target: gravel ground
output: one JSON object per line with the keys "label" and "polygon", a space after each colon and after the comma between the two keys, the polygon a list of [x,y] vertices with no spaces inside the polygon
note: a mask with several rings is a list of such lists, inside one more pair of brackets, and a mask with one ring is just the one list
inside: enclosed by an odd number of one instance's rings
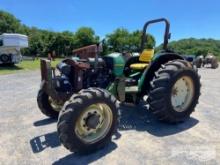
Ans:
{"label": "gravel ground", "polygon": [[61,145],[58,139],[56,131],[56,121],[47,118],[39,112],[36,102],[36,97],[40,81],[40,73],[37,71],[0,76],[0,164],[17,165],[29,164],[33,165],[46,164],[91,164],[146,164],[220,164],[220,100],[220,69],[213,70],[211,69],[200,69],[200,73],[202,77],[202,94],[200,98],[200,102],[192,116],[189,120],[184,123],[173,125],[163,124],[155,120],[147,111],[145,107],[126,107],[122,108],[122,116],[121,123],[119,127],[119,134],[115,136],[113,142],[98,152],[85,156],[81,156],[70,152]]}

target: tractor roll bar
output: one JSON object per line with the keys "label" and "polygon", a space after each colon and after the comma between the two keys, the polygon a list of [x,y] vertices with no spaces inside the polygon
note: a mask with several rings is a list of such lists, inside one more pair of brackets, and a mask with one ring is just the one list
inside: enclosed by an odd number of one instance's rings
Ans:
{"label": "tractor roll bar", "polygon": [[167,48],[169,38],[170,40],[171,34],[169,31],[170,31],[170,24],[168,20],[164,18],[159,18],[161,19],[157,19],[146,22],[143,28],[143,31],[141,43],[141,51],[143,51],[145,42],[146,42],[146,32],[149,25],[152,24],[161,22],[165,22],[166,27],[165,28],[164,38],[163,49],[166,50]]}

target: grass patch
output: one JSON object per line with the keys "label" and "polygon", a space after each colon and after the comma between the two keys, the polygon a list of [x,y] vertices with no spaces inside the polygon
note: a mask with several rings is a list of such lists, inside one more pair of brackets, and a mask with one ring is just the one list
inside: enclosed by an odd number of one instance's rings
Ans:
{"label": "grass patch", "polygon": [[[38,59],[39,60],[29,61],[22,61],[21,63],[14,65],[0,65],[0,75],[10,74],[19,72],[24,71],[31,71],[40,69],[40,60]],[[56,66],[56,64],[57,64],[63,59],[57,59],[54,61],[52,61],[52,66]]]}

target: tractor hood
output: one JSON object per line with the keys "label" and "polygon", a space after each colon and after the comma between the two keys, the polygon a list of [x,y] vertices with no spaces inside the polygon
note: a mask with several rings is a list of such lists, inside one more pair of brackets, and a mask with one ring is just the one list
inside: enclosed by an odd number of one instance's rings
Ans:
{"label": "tractor hood", "polygon": [[125,64],[125,60],[121,53],[114,52],[116,53],[112,53],[105,56],[106,57],[112,59],[113,67],[113,71],[114,75],[118,77],[118,76],[122,76],[123,74],[123,72]]}

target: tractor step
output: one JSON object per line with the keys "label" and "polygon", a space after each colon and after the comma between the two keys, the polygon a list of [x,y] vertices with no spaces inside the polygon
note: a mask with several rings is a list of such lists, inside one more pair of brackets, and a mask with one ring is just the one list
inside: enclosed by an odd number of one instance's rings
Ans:
{"label": "tractor step", "polygon": [[126,86],[125,88],[125,92],[128,93],[137,93],[138,91],[138,86]]}
{"label": "tractor step", "polygon": [[136,86],[138,84],[137,80],[131,78],[127,78],[125,81],[125,85],[130,87],[131,86]]}

